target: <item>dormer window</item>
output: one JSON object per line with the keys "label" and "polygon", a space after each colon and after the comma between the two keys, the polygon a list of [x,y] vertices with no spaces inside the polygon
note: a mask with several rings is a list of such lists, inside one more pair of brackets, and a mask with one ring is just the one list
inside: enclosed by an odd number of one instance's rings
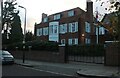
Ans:
{"label": "dormer window", "polygon": [[69,16],[74,16],[74,10],[70,10],[72,11],[68,11],[68,16],[71,17]]}
{"label": "dormer window", "polygon": [[44,19],[43,17],[43,22],[48,22],[48,18],[46,16]]}
{"label": "dormer window", "polygon": [[56,14],[58,15],[54,15],[54,20],[56,20],[60,19],[60,14]]}

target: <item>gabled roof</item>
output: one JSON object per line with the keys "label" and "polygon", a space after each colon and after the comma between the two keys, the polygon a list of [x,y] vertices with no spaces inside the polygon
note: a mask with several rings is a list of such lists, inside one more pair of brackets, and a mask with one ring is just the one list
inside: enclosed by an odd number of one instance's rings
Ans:
{"label": "gabled roof", "polygon": [[49,15],[50,16],[58,14],[65,12],[66,12],[77,9],[81,10],[82,12],[86,12],[85,11],[78,7],[77,7],[75,8],[74,8],[67,10],[56,13]]}
{"label": "gabled roof", "polygon": [[105,14],[102,20],[100,21],[104,23],[110,22],[111,17],[116,15],[114,14],[118,12],[111,12],[113,13]]}

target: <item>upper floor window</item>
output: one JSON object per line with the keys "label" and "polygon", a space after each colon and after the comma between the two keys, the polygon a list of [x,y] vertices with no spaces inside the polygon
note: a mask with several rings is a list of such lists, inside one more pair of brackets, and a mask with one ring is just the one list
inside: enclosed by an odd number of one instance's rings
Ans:
{"label": "upper floor window", "polygon": [[90,23],[86,22],[85,23],[85,32],[90,33],[91,31]]}
{"label": "upper floor window", "polygon": [[69,23],[69,32],[77,32],[78,30],[78,22],[72,22],[74,23]]}
{"label": "upper floor window", "polygon": [[68,11],[68,16],[74,16],[74,10],[70,10],[72,11]]}
{"label": "upper floor window", "polygon": [[52,25],[50,26],[49,27],[49,34],[57,34],[58,32],[58,26],[56,25]]}
{"label": "upper floor window", "polygon": [[41,36],[42,34],[42,28],[38,29],[37,30],[37,36]]}
{"label": "upper floor window", "polygon": [[43,35],[48,35],[48,27],[44,27],[46,28],[43,28]]}
{"label": "upper floor window", "polygon": [[48,18],[46,16],[44,19],[43,17],[43,22],[48,22]]}
{"label": "upper floor window", "polygon": [[54,15],[54,20],[56,20],[60,19],[60,14],[56,14],[58,15]]}
{"label": "upper floor window", "polygon": [[67,24],[64,24],[60,25],[60,33],[63,34],[67,32]]}

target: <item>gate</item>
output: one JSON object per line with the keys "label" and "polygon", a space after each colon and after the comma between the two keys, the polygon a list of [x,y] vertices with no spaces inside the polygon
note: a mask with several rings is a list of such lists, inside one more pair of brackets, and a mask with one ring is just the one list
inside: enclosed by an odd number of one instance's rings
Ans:
{"label": "gate", "polygon": [[104,53],[105,51],[104,46],[100,45],[82,45],[80,46],[66,46],[66,53],[65,51],[66,55],[66,61],[67,61],[70,62],[68,61],[80,62],[91,63],[95,63],[104,64]]}

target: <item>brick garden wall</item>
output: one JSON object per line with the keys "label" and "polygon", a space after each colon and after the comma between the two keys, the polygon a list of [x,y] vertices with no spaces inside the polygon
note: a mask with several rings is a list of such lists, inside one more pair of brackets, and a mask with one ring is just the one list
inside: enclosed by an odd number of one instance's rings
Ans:
{"label": "brick garden wall", "polygon": [[120,56],[119,47],[117,45],[113,44],[112,44],[106,48],[105,59],[105,65],[110,66],[120,66]]}
{"label": "brick garden wall", "polygon": [[[59,47],[59,52],[55,52],[45,51],[29,51],[31,50],[27,51],[24,51],[25,53],[25,59],[30,60],[43,61],[51,62],[55,62],[64,63],[65,61],[65,55],[64,51],[65,53],[64,49],[66,48],[62,47]],[[18,50],[14,51],[10,51],[12,55],[13,53],[13,56],[17,59],[22,59],[23,57],[23,51],[16,51]]]}

